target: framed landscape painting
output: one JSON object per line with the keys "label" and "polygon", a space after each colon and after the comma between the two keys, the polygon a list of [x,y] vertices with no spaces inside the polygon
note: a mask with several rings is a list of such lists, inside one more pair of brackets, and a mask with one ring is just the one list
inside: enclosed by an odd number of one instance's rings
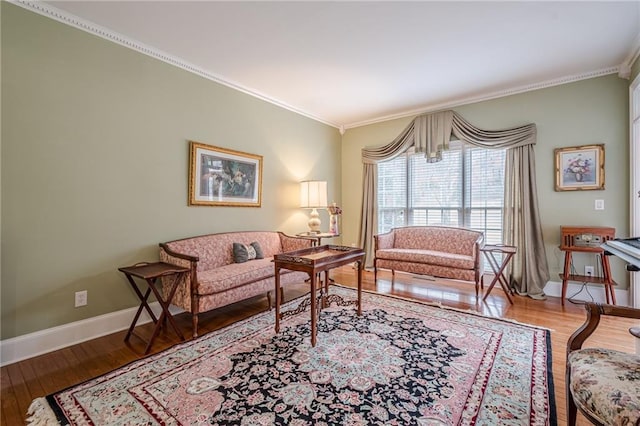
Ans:
{"label": "framed landscape painting", "polygon": [[263,157],[261,156],[190,141],[189,201],[188,205],[213,206],[230,206],[261,207],[262,164]]}
{"label": "framed landscape painting", "polygon": [[555,191],[586,190],[604,190],[604,144],[599,144],[555,149],[555,169],[556,173],[555,186]]}

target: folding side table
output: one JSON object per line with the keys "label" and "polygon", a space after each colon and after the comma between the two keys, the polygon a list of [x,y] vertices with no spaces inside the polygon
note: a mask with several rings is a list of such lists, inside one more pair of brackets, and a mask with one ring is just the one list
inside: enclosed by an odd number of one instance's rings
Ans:
{"label": "folding side table", "polygon": [[[149,263],[143,262],[127,267],[117,269],[124,273],[141,302],[132,323],[124,340],[126,342],[128,341],[142,312],[143,308],[147,311],[155,325],[154,331],[146,347],[145,354],[148,354],[154,341],[163,325],[168,320],[179,338],[184,342],[185,338],[176,324],[169,310],[169,306],[177,288],[180,278],[184,274],[189,273],[190,269],[162,262]],[[171,285],[167,299],[163,299],[161,293],[156,286],[159,277],[173,276],[173,281]],[[162,308],[160,316],[156,318],[147,301],[152,292]],[[134,277],[144,280],[149,285],[144,295],[134,280]],[[135,335],[143,340],[141,336]]]}
{"label": "folding side table", "polygon": [[[483,298],[484,302],[497,282],[499,282],[510,303],[513,304],[513,301],[511,297],[511,290],[507,279],[504,274],[504,271],[516,252],[516,247],[507,245],[486,245],[480,248],[480,251],[483,252],[495,275],[490,285],[487,289]],[[498,264],[498,259],[496,258],[496,254],[502,254],[502,262]]]}

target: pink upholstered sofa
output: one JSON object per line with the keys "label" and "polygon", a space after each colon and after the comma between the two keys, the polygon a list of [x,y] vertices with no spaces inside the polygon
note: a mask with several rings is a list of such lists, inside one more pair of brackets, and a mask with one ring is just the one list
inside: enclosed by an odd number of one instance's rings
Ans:
{"label": "pink upholstered sofa", "polygon": [[[261,294],[266,294],[271,305],[269,292],[275,289],[275,273],[272,259],[274,254],[310,247],[312,242],[310,239],[289,236],[280,232],[258,231],[234,232],[204,235],[167,242],[160,244],[160,261],[190,268],[190,272],[179,285],[171,303],[192,313],[193,337],[197,337],[198,314]],[[236,263],[234,259],[234,242],[247,247],[256,242],[263,257]],[[296,282],[303,282],[309,277],[305,273],[286,270],[281,270],[281,286]],[[169,286],[163,285],[163,290],[167,290]]]}
{"label": "pink upholstered sofa", "polygon": [[474,282],[477,296],[482,275],[482,264],[479,250],[484,239],[484,233],[463,228],[432,226],[414,226],[410,227],[395,228],[387,233],[374,236],[375,255],[374,262],[374,276],[376,280],[378,268],[391,269],[393,274],[398,271]]}

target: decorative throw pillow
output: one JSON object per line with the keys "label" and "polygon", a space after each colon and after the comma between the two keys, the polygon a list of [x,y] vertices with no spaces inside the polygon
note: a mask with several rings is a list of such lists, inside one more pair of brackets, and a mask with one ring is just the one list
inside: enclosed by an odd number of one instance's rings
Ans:
{"label": "decorative throw pillow", "polygon": [[255,241],[250,244],[254,249],[256,253],[256,259],[263,259],[264,257],[263,251],[262,251],[261,247],[257,241]]}
{"label": "decorative throw pillow", "polygon": [[248,245],[240,243],[233,243],[233,254],[235,263],[243,263],[247,261],[256,259],[260,259],[264,258],[262,250],[258,242],[253,242]]}

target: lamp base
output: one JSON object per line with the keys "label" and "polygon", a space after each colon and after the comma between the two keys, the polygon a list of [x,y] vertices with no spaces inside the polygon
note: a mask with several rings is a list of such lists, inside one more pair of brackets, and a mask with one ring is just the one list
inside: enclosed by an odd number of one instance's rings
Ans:
{"label": "lamp base", "polygon": [[310,218],[308,222],[309,229],[311,233],[320,233],[321,220],[320,220],[318,211],[314,208],[311,212],[310,214]]}

